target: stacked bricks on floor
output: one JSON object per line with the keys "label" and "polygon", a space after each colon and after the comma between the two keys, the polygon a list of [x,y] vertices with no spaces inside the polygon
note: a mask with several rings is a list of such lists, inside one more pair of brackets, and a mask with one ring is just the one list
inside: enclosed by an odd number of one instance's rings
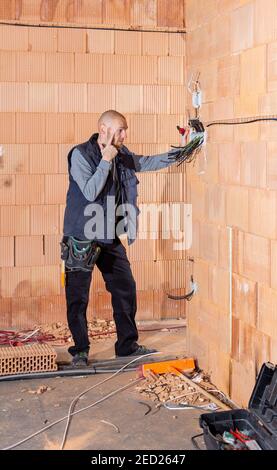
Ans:
{"label": "stacked bricks on floor", "polygon": [[[211,127],[208,132],[207,157],[207,169],[205,174],[199,174],[199,167],[189,167],[188,194],[193,206],[193,226],[194,234],[191,255],[195,257],[195,277],[199,284],[199,295],[188,305],[188,331],[190,352],[198,358],[200,366],[211,372],[212,379],[223,391],[230,392],[233,400],[247,406],[257,373],[264,361],[277,362],[277,194],[277,123],[264,122],[250,125]],[[204,102],[201,114],[203,120],[209,121],[251,116],[276,114],[277,92],[277,34],[276,26],[277,4],[275,0],[267,0],[266,4],[261,0],[186,0],[187,42],[187,76],[199,69]],[[233,228],[232,293],[232,305],[230,310],[229,243],[227,226]]]}
{"label": "stacked bricks on floor", "polygon": [[4,347],[0,348],[0,376],[9,375],[13,375],[23,373],[41,372],[48,371],[53,371],[57,370],[57,366],[56,362],[57,354],[54,348],[47,344],[30,344],[25,346],[13,347]]}
{"label": "stacked bricks on floor", "polygon": [[[0,295],[1,327],[32,327],[38,323],[66,320],[64,292],[60,285],[59,243],[61,235],[66,192],[68,184],[66,155],[72,146],[85,140],[95,131],[99,114],[108,108],[115,108],[127,116],[129,128],[127,145],[135,152],[146,155],[168,151],[169,145],[180,142],[175,125],[183,124],[186,106],[185,38],[183,34],[103,30],[5,26],[0,24],[0,143],[2,151],[0,158],[0,235],[1,291]],[[175,31],[184,27],[184,6],[182,0],[151,0],[144,2],[137,0],[70,1],[0,1],[0,21],[16,21],[28,24],[52,22],[58,25],[70,23],[76,26],[105,25],[120,27],[140,26],[144,29],[155,29]],[[185,303],[167,299],[167,291],[179,296],[185,292],[185,252],[172,250],[172,239],[161,240],[160,226],[154,228],[153,239],[146,233],[128,250],[138,289],[138,319],[176,318],[185,316]],[[156,204],[181,202],[185,200],[185,176],[182,169],[176,167],[162,172],[139,175],[140,206],[146,203]],[[89,316],[111,319],[111,303],[100,273],[96,268],[93,278]]]}

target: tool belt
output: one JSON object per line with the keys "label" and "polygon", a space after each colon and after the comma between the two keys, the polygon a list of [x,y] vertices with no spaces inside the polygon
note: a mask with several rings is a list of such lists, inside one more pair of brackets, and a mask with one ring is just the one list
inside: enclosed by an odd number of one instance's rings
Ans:
{"label": "tool belt", "polygon": [[93,241],[85,241],[79,240],[73,237],[69,236],[70,237],[63,237],[63,238],[60,244],[61,246],[61,258],[65,263],[65,267],[67,271],[92,271],[97,260],[100,254],[101,250],[97,243]]}

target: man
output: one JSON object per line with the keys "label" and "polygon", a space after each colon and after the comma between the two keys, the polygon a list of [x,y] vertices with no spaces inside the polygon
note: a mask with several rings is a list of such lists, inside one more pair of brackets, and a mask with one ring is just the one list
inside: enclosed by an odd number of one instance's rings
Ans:
{"label": "man", "polygon": [[[167,153],[148,157],[138,156],[130,152],[123,144],[126,137],[127,123],[123,115],[113,110],[108,110],[101,115],[98,122],[98,134],[93,134],[88,141],[73,148],[68,154],[69,183],[64,220],[63,257],[66,268],[66,294],[68,323],[75,345],[68,349],[73,357],[72,364],[76,366],[88,365],[89,344],[86,314],[93,266],[95,262],[101,272],[107,289],[111,293],[113,312],[117,334],[115,349],[116,356],[130,356],[147,354],[155,351],[137,343],[138,333],[135,321],[136,306],[136,286],[125,249],[117,235],[127,232],[129,245],[134,241],[136,234],[136,219],[139,212],[136,203],[138,182],[135,172],[159,170],[170,165],[174,161],[169,159]],[[113,201],[113,210],[111,210],[111,201]]]}

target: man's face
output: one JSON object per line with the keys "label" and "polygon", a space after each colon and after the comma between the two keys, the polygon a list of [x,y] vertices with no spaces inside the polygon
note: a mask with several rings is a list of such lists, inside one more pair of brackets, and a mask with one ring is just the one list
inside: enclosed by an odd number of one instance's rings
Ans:
{"label": "man's face", "polygon": [[128,128],[126,120],[117,119],[113,119],[109,124],[109,125],[104,126],[103,129],[106,139],[108,136],[108,131],[114,133],[114,137],[112,143],[115,147],[119,149],[123,144],[127,136],[127,130]]}

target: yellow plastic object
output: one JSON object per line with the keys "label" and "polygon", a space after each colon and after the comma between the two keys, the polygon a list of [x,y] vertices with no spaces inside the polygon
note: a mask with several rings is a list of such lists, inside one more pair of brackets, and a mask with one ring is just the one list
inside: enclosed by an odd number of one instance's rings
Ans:
{"label": "yellow plastic object", "polygon": [[146,370],[150,370],[156,374],[162,374],[170,372],[179,375],[183,371],[187,371],[187,372],[195,370],[195,363],[193,358],[187,358],[183,359],[179,359],[175,360],[152,363],[143,364],[141,368],[143,377],[145,374]]}
{"label": "yellow plastic object", "polygon": [[64,289],[65,285],[65,275],[66,277],[65,270],[65,261],[62,261],[61,268],[61,285]]}

